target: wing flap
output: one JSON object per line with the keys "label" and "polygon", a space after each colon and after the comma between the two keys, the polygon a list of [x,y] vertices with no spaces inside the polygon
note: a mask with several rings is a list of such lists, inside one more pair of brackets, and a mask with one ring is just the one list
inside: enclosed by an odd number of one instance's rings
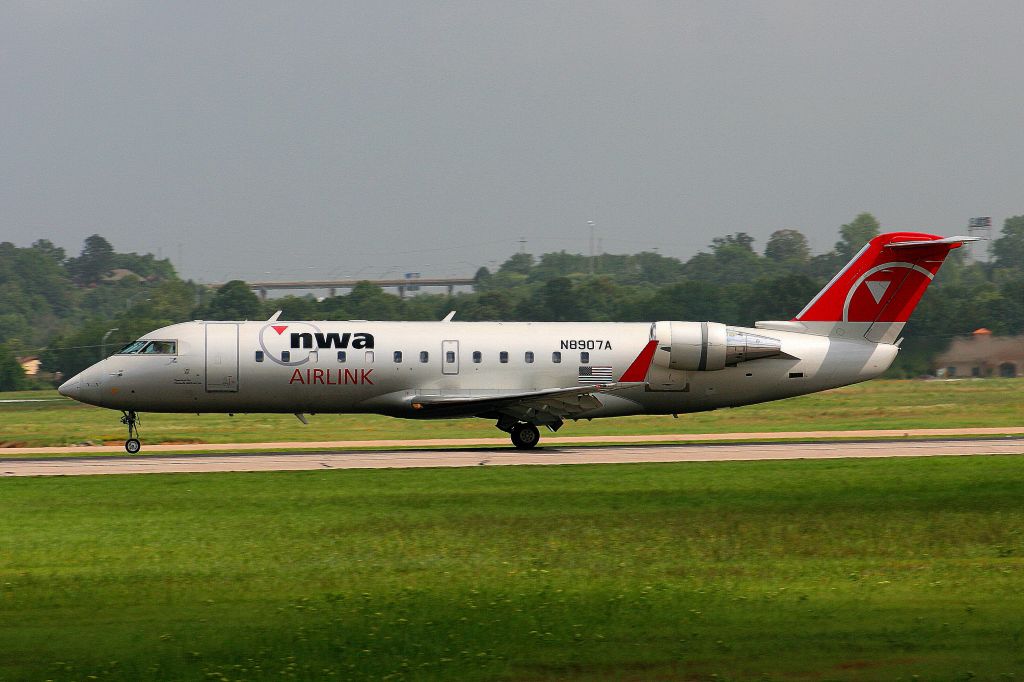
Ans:
{"label": "wing flap", "polygon": [[610,384],[566,387],[518,392],[502,392],[490,394],[476,394],[418,395],[409,399],[412,409],[422,411],[424,415],[442,417],[473,416],[496,412],[522,419],[541,413],[562,419],[601,407],[602,403],[595,394],[614,392],[644,384],[640,382],[619,382]]}

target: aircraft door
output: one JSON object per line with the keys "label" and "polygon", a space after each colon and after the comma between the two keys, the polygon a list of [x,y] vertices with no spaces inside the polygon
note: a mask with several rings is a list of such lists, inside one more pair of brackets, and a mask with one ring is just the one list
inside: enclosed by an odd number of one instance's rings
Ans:
{"label": "aircraft door", "polygon": [[239,355],[238,350],[238,323],[206,323],[205,327],[206,335],[206,392],[238,392]]}
{"label": "aircraft door", "polygon": [[459,372],[459,350],[458,345],[460,343],[456,340],[444,340],[442,343],[442,373],[448,375],[457,375]]}

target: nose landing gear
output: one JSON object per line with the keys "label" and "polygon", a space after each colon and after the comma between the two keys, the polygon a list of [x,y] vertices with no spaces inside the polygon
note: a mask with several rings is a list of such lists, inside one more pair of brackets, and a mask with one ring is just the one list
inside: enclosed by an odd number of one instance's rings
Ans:
{"label": "nose landing gear", "polygon": [[135,411],[122,411],[121,422],[128,427],[128,435],[129,437],[124,446],[126,451],[130,454],[135,454],[139,452],[141,448],[141,443],[138,437],[138,426],[141,421]]}

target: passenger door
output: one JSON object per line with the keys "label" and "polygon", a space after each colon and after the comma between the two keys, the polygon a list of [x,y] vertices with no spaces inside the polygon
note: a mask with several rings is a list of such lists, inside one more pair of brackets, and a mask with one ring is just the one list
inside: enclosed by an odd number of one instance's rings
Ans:
{"label": "passenger door", "polygon": [[238,392],[239,355],[238,350],[238,323],[206,323],[205,327],[206,335],[206,360],[205,375],[207,392]]}
{"label": "passenger door", "polygon": [[459,349],[457,340],[444,340],[442,343],[442,373],[448,375],[457,375],[459,372]]}

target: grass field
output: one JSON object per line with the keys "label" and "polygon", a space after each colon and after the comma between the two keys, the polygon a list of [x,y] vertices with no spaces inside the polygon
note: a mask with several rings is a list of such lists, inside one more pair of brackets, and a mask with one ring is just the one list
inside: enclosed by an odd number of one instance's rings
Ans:
{"label": "grass field", "polygon": [[21,479],[0,479],[0,679],[394,679],[601,680],[809,679],[928,680],[1021,679],[1024,662],[1024,460],[1012,457],[276,473]]}
{"label": "grass field", "polygon": [[[681,416],[678,420],[663,416],[618,418],[568,424],[559,435],[703,433],[837,429],[882,429],[948,427],[1024,426],[1024,381],[991,379],[975,381],[874,381],[827,392],[765,404]],[[144,443],[308,441],[491,436],[502,436],[490,421],[475,419],[426,421],[411,421],[371,415],[315,415],[307,427],[290,415],[177,415],[143,414],[142,435]],[[0,393],[0,399],[27,398],[59,398],[51,403],[0,403],[0,446],[43,446],[82,443],[122,443],[127,436],[118,412],[79,404],[50,392]]]}

